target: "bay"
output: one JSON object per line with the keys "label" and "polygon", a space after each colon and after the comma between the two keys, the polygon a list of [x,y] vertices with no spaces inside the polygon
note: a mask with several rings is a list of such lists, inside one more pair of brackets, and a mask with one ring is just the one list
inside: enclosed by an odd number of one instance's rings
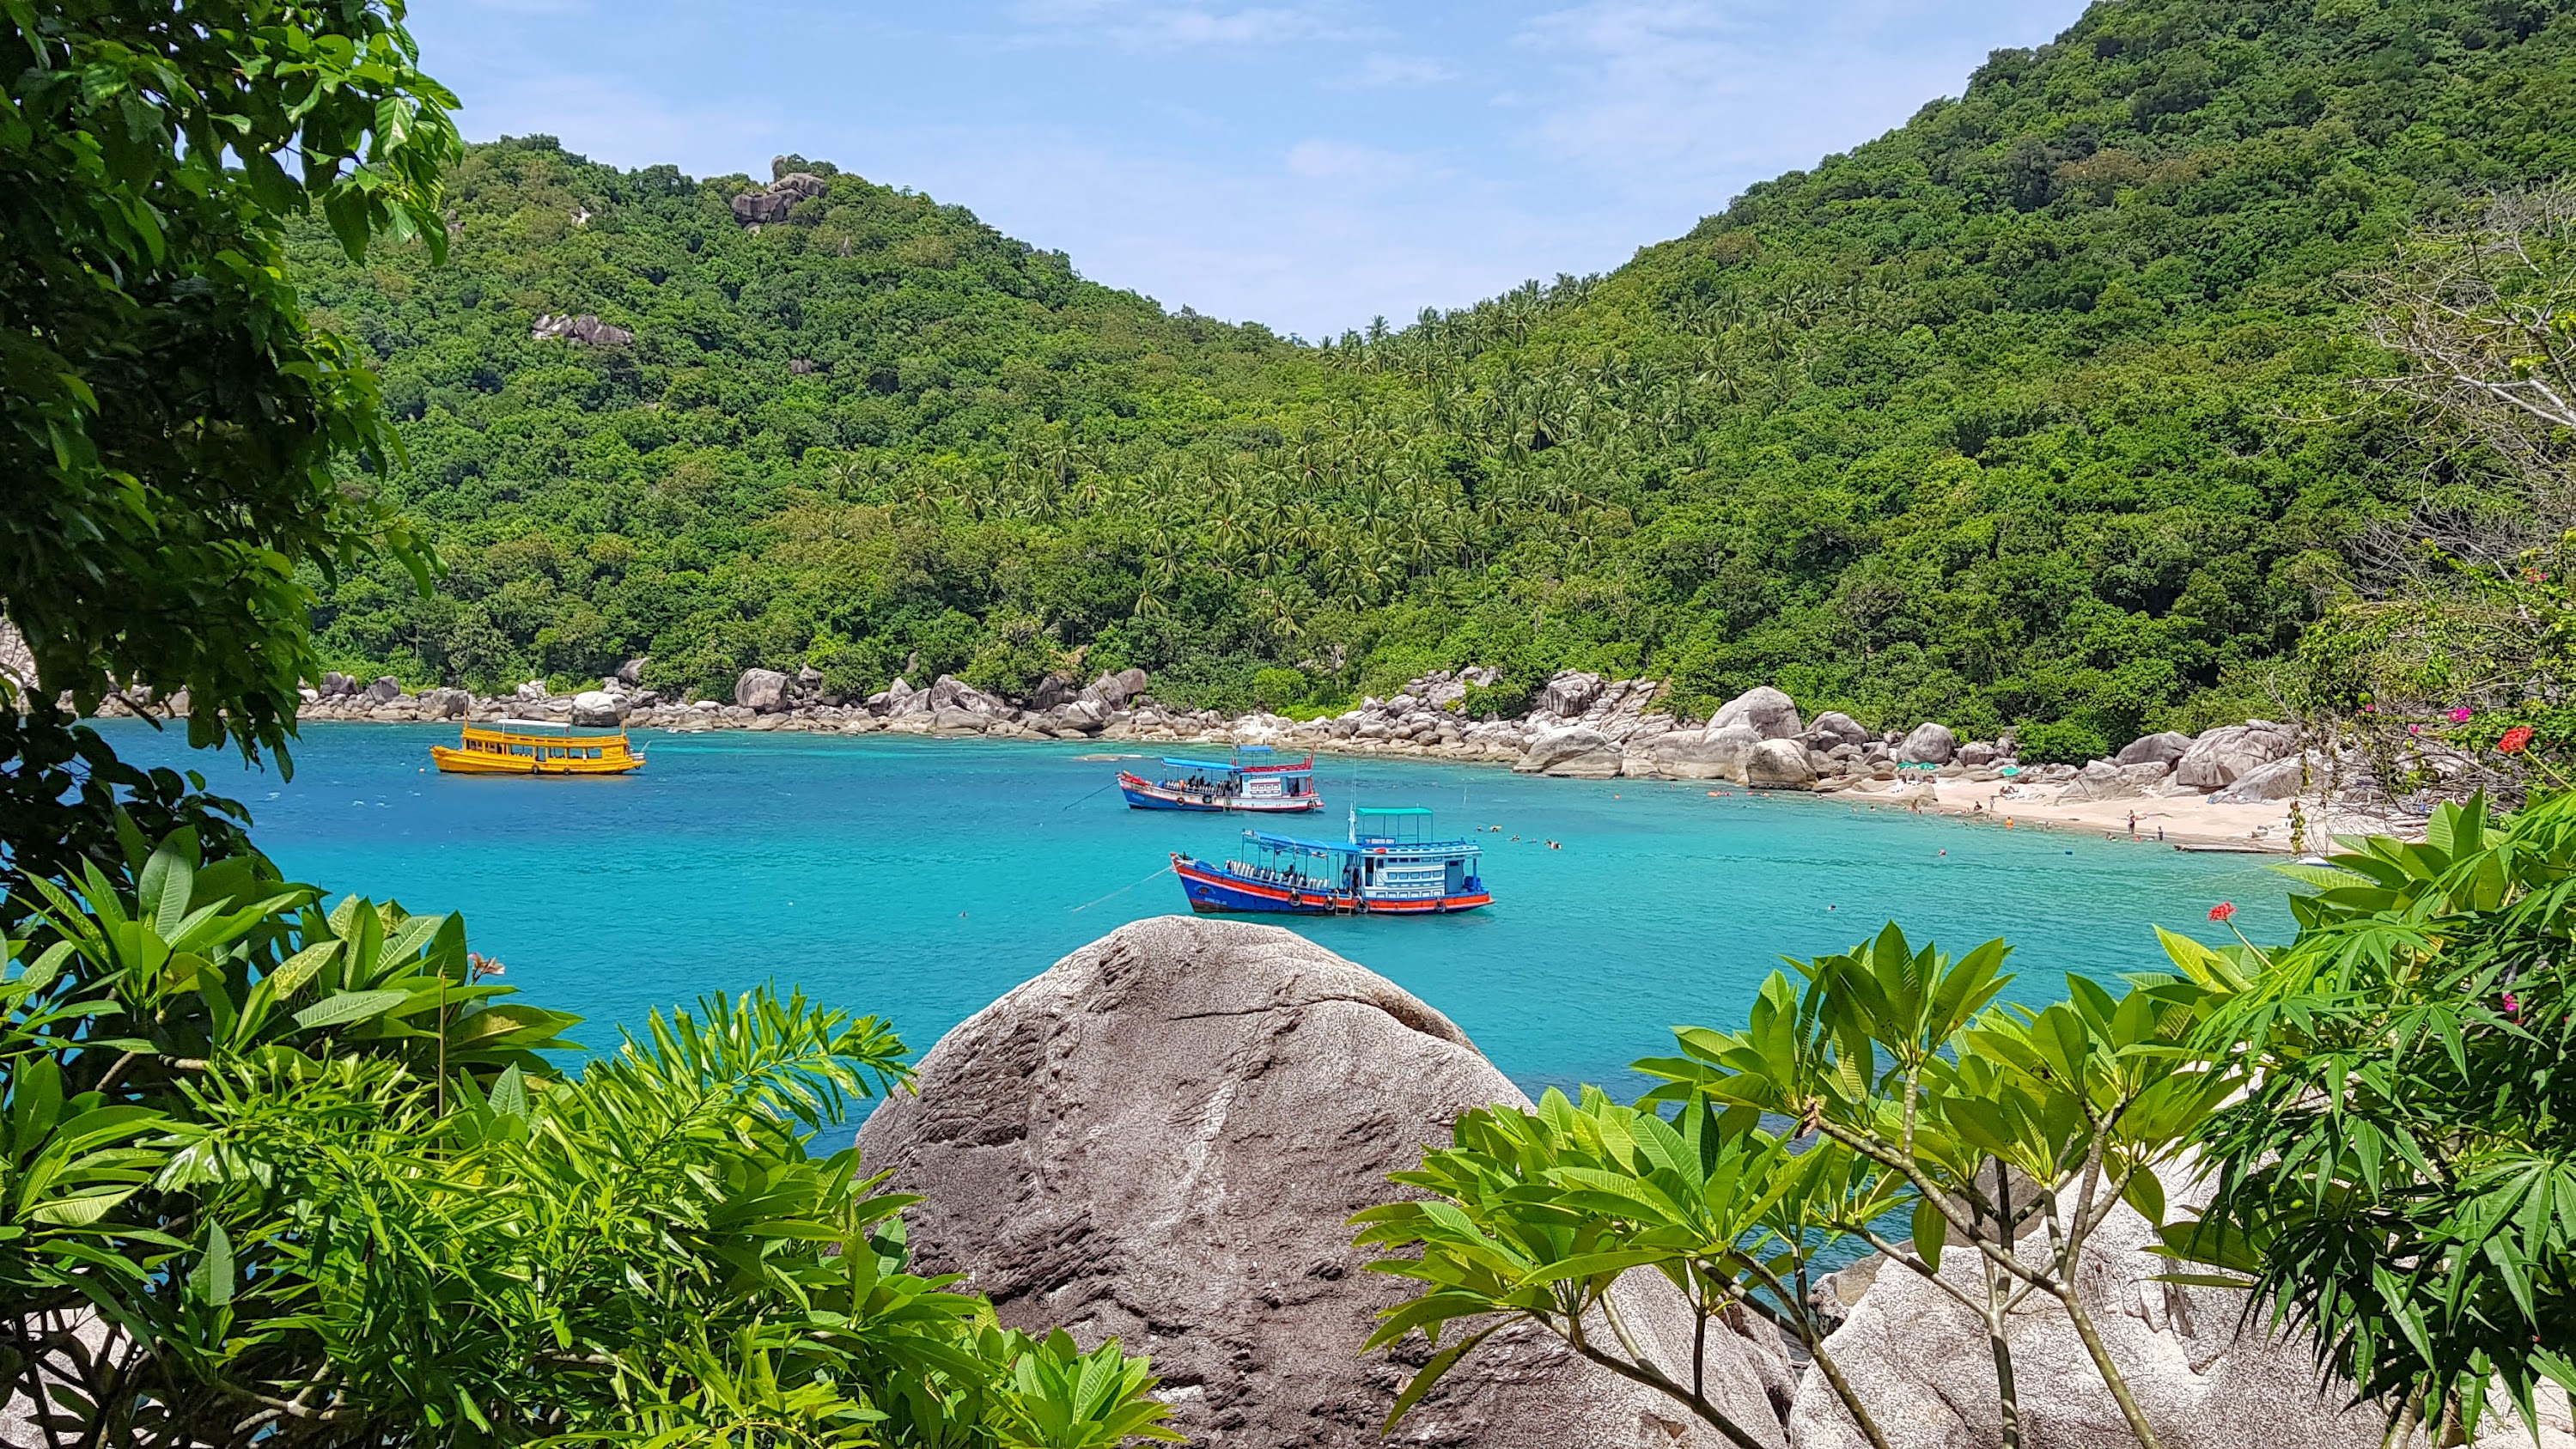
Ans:
{"label": "bay", "polygon": [[[589,1019],[579,1038],[601,1048],[656,1009],[769,983],[892,1020],[915,1050],[1054,960],[1128,921],[1186,909],[1167,853],[1227,855],[1243,820],[1127,810],[1095,745],[788,734],[636,732],[650,765],[626,778],[538,780],[442,776],[428,767],[428,746],[455,738],[453,726],[308,724],[290,782],[128,720],[100,726],[128,759],[193,767],[253,810],[256,839],[292,879],[466,917],[474,948],[506,961],[512,986]],[[2219,939],[2208,906],[2232,899],[2255,940],[2287,936],[2286,882],[2252,856],[2183,854],[2161,846],[1909,815],[1891,806],[1673,782],[1551,780],[1486,767],[1327,756],[1319,773],[1328,809],[1289,831],[1338,837],[1348,803],[1432,806],[1445,835],[1475,829],[1497,905],[1471,915],[1426,919],[1269,919],[1390,977],[1455,1019],[1499,1067],[1528,1090],[1589,1080],[1628,1090],[1630,1060],[1668,1051],[1674,1024],[1735,1026],[1779,957],[1829,953],[1872,935],[1890,918],[1955,952],[2000,935],[2015,943],[2016,997],[2037,1002],[2061,994],[2064,973],[2100,976],[2161,966],[2152,924]]]}

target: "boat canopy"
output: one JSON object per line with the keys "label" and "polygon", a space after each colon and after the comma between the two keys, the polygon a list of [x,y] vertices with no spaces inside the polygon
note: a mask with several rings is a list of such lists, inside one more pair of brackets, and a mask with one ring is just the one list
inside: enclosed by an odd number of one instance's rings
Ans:
{"label": "boat canopy", "polygon": [[1365,837],[1351,841],[1327,841],[1248,830],[1243,833],[1245,841],[1259,848],[1320,857],[1343,857],[1388,854],[1391,846],[1399,854],[1430,854],[1453,858],[1481,856],[1481,847],[1467,841],[1397,841],[1384,837]]}
{"label": "boat canopy", "polygon": [[1424,807],[1357,807],[1352,813],[1350,828],[1354,843],[1416,845],[1426,843],[1431,829],[1432,811]]}
{"label": "boat canopy", "polygon": [[[1223,762],[1176,757],[1161,757],[1160,763],[1169,768],[1227,774],[1253,773],[1271,775],[1311,774],[1312,769],[1310,760],[1288,765],[1242,762]],[[1269,747],[1245,746],[1243,753],[1272,753]]]}

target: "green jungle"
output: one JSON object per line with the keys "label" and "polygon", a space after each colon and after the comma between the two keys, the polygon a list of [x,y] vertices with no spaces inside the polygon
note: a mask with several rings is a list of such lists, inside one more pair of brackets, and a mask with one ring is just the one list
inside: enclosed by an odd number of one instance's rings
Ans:
{"label": "green jungle", "polygon": [[[817,668],[844,695],[947,672],[1009,694],[1055,669],[1149,668],[1161,696],[1198,706],[1314,713],[1438,667],[1500,666],[1495,709],[1564,666],[1668,678],[1689,713],[1763,682],[1876,725],[1939,718],[1978,735],[2019,723],[2031,758],[2083,758],[2153,728],[2191,729],[2276,709],[2273,667],[2351,583],[2344,545],[2462,470],[2348,385],[2389,365],[2357,339],[2345,272],[2384,258],[2410,225],[2576,164],[2576,18],[2545,0],[2145,0],[2095,7],[2052,45],[1996,52],[1965,89],[1887,136],[1764,184],[1625,266],[1311,344],[1086,282],[1066,257],[998,235],[961,207],[787,156],[828,185],[776,225],[738,225],[728,200],[765,182],[606,168],[536,136],[473,147],[448,180],[450,256],[438,267],[415,245],[352,263],[316,221],[289,248],[313,315],[372,351],[407,454],[377,482],[447,565],[429,598],[390,562],[329,586],[317,622],[324,659],[350,672],[483,688],[596,676],[648,654],[648,684],[723,698],[744,667]],[[623,346],[530,337],[543,315],[592,314],[635,335]]]}

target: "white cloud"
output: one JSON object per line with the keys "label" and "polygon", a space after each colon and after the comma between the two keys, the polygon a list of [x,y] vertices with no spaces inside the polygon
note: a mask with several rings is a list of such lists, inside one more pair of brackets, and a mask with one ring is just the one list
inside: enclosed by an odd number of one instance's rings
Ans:
{"label": "white cloud", "polygon": [[1366,186],[1386,186],[1415,176],[1423,169],[1412,159],[1395,153],[1348,142],[1311,138],[1297,142],[1286,151],[1286,167],[1293,175],[1310,180],[1351,182]]}
{"label": "white cloud", "polygon": [[1356,72],[1335,82],[1339,86],[1410,88],[1439,84],[1459,78],[1460,70],[1436,58],[1375,53],[1365,57]]}
{"label": "white cloud", "polygon": [[1280,5],[1227,6],[1168,0],[1022,0],[1016,12],[1035,37],[1054,42],[1100,39],[1126,49],[1149,51],[1207,48],[1235,48],[1327,38],[1344,33],[1327,12],[1333,7],[1317,3]]}
{"label": "white cloud", "polygon": [[1696,197],[1701,210],[1715,209],[1729,191],[1771,172],[1801,166],[1899,125],[1936,94],[1955,94],[1998,35],[2036,43],[2075,9],[2064,0],[1999,0],[1967,28],[1948,7],[1911,0],[1587,0],[1530,19],[1516,38],[1523,49],[1547,58],[1557,84],[1523,89],[1504,100],[1527,118],[1526,142],[1557,161],[1573,163],[1640,200]]}

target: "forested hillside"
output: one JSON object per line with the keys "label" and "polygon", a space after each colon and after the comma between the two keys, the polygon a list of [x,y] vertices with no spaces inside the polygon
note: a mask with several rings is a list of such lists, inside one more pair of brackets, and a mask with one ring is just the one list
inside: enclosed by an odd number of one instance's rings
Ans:
{"label": "forested hillside", "polygon": [[[774,225],[741,226],[727,203],[756,182],[594,166],[540,137],[476,148],[454,178],[451,263],[390,251],[354,268],[316,230],[297,249],[298,279],[320,315],[376,352],[410,458],[379,486],[435,538],[451,570],[428,601],[391,571],[327,590],[323,647],[342,666],[479,686],[598,674],[639,653],[664,685],[711,692],[744,667],[815,665],[845,691],[946,671],[1009,692],[1058,664],[1152,669],[1159,693],[1227,706],[1323,704],[1439,666],[1492,663],[1523,684],[1561,666],[1670,674],[1685,709],[1764,681],[1871,722],[1942,718],[1977,734],[2020,721],[2040,754],[2080,755],[2147,729],[2263,710],[2261,671],[2348,581],[2341,549],[2363,519],[2400,508],[2439,465],[2344,384],[2382,364],[2354,340],[2343,272],[2381,258],[2409,223],[2576,167],[2576,4],[2517,0],[2134,0],[2097,6],[2052,45],[1996,54],[1965,89],[1889,135],[1767,184],[1625,267],[1313,347],[1109,290],[952,207],[840,173]],[[623,345],[530,337],[538,318],[575,312],[634,332]]]}

